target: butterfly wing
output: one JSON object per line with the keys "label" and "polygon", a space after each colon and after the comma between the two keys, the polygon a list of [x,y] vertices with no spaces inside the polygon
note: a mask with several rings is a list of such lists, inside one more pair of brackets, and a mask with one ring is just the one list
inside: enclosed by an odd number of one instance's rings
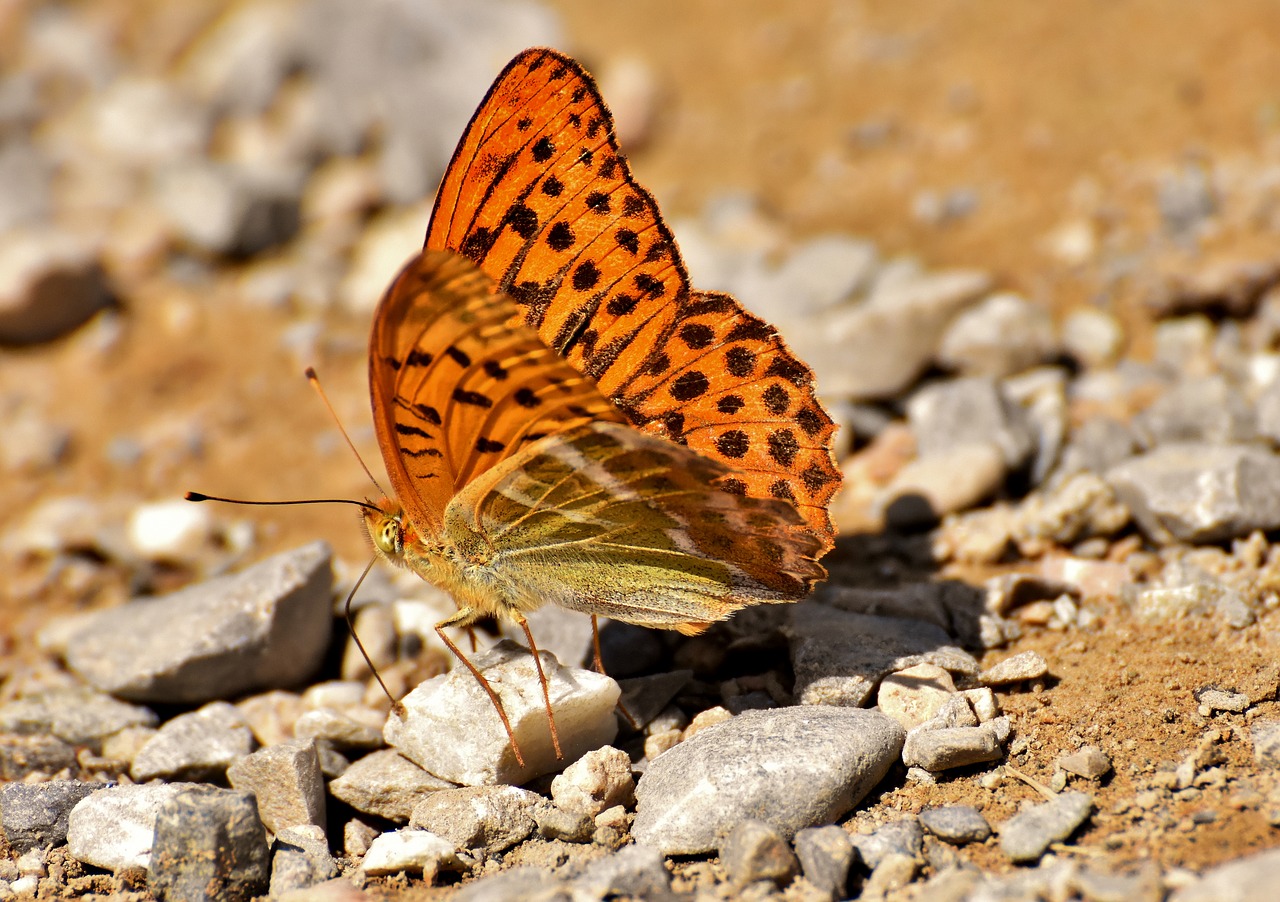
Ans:
{"label": "butterfly wing", "polygon": [[829,549],[835,534],[826,509],[841,480],[830,450],[835,426],[814,396],[811,372],[789,352],[772,327],[743,310],[729,295],[693,292],[676,244],[651,195],[635,181],[617,143],[611,117],[592,79],[576,62],[554,51],[537,48],[518,55],[497,79],[463,135],[439,191],[426,240],[428,248],[457,250],[475,262],[514,298],[525,321],[575,368],[595,380],[601,392],[639,429],[687,446],[734,469],[725,487],[752,497],[792,501]]}
{"label": "butterfly wing", "polygon": [[552,351],[520,319],[513,300],[493,291],[493,281],[466,259],[450,252],[424,251],[407,264],[384,297],[376,313],[370,341],[369,374],[374,424],[387,471],[396,495],[421,535],[439,535],[445,508],[458,491],[488,469],[542,436],[595,420],[621,420],[621,415],[595,388],[591,382]]}
{"label": "butterfly wing", "polygon": [[696,631],[748,604],[795,601],[827,574],[816,561],[822,543],[790,503],[728,494],[715,485],[731,471],[720,463],[625,425],[594,421],[532,443],[479,477],[451,502],[445,516],[444,539],[469,559],[482,562],[484,584],[514,607],[528,610],[547,602],[640,625]]}

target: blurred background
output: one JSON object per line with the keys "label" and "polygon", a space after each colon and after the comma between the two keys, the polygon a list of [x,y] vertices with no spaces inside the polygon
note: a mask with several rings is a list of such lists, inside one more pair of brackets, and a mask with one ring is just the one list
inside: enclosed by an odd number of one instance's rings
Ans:
{"label": "blurred background", "polygon": [[[730,290],[771,319],[817,372],[824,397],[845,425],[842,455],[899,412],[901,392],[931,368],[963,372],[1026,366],[982,357],[939,359],[935,341],[907,371],[886,382],[849,371],[868,341],[845,314],[876,280],[954,275],[973,298],[1012,291],[1043,340],[1032,351],[1038,360],[1144,354],[1151,321],[1185,274],[1273,258],[1280,222],[1280,6],[1269,0],[1208,4],[1179,0],[1029,2],[694,2],[341,0],[0,2],[0,585],[11,643],[54,608],[112,602],[321,536],[352,564],[366,560],[363,531],[346,508],[215,509],[180,504],[186,489],[246,498],[362,497],[373,492],[301,373],[313,364],[369,466],[381,468],[368,414],[364,348],[372,309],[399,266],[422,242],[436,184],[473,109],[508,58],[529,45],[552,45],[577,57],[597,76],[639,180],[657,196],[700,288]],[[1087,336],[1075,346],[1064,324],[1080,310]]]}

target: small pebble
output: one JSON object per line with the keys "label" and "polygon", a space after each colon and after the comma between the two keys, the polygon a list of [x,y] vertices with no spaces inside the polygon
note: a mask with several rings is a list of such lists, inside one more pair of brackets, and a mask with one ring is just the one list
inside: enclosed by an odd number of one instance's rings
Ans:
{"label": "small pebble", "polygon": [[929,833],[949,843],[956,845],[985,841],[992,833],[989,823],[977,808],[970,806],[955,805],[923,809],[919,815],[920,823]]}
{"label": "small pebble", "polygon": [[720,859],[733,884],[740,887],[762,880],[768,880],[780,886],[787,884],[799,872],[799,862],[786,840],[768,824],[758,820],[748,819],[734,827],[719,848]]}
{"label": "small pebble", "polygon": [[1059,795],[1052,801],[1031,806],[1015,815],[999,827],[1001,848],[1009,859],[1017,863],[1025,863],[1037,861],[1052,843],[1065,841],[1093,812],[1093,798],[1085,793],[1071,792]]}
{"label": "small pebble", "polygon": [[1032,680],[1042,679],[1049,674],[1048,664],[1038,652],[1026,651],[1014,655],[996,664],[980,673],[978,679],[986,685],[1003,685]]}

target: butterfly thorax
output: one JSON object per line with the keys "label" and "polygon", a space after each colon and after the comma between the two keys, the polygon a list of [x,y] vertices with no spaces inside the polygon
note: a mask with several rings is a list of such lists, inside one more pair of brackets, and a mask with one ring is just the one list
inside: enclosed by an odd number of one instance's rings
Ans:
{"label": "butterfly thorax", "polygon": [[406,567],[423,579],[448,592],[458,605],[486,614],[500,615],[512,609],[525,610],[535,606],[510,597],[508,593],[499,591],[498,582],[489,566],[494,550],[473,533],[465,535],[462,544],[419,533],[403,509],[394,499],[384,498],[363,513],[363,520],[378,555],[394,565]]}

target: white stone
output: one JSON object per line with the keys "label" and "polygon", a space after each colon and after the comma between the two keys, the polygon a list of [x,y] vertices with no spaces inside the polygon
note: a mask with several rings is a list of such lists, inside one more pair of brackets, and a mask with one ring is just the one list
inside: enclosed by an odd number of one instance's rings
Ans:
{"label": "white stone", "polygon": [[92,794],[76,805],[69,815],[67,839],[70,854],[78,860],[113,872],[129,868],[145,868],[149,866],[157,817],[161,808],[183,791],[200,785],[189,783],[158,784],[124,785],[106,788]]}
{"label": "white stone", "polygon": [[361,870],[370,877],[407,872],[422,873],[424,881],[429,885],[441,866],[465,867],[466,863],[459,855],[457,848],[450,842],[426,830],[406,829],[380,834],[370,845],[361,865]]}
{"label": "white stone", "polygon": [[371,313],[380,300],[389,283],[389,275],[395,275],[422,247],[427,223],[422,209],[416,204],[408,208],[386,212],[378,216],[363,229],[362,236],[352,253],[351,265],[338,290],[339,301],[345,309],[362,314]]}
{"label": "white stone", "polygon": [[552,798],[556,805],[566,811],[581,812],[594,816],[616,805],[630,806],[634,800],[634,779],[632,775],[630,757],[624,752],[614,747],[603,747],[589,752],[554,778],[551,788]]}
{"label": "white stone", "polygon": [[208,507],[178,499],[145,504],[135,509],[130,516],[127,525],[128,542],[133,551],[146,560],[171,561],[183,562],[196,559],[207,550],[215,531],[214,517]]}
{"label": "white stone", "polygon": [[532,656],[523,648],[506,639],[488,651],[470,657],[501,700],[526,763],[520,766],[499,716],[486,693],[469,671],[460,666],[449,674],[426,681],[402,700],[407,715],[402,719],[392,714],[383,733],[388,743],[423,768],[444,779],[464,785],[503,783],[520,785],[537,776],[554,771],[613,740],[618,730],[613,712],[621,692],[617,683],[609,677],[586,670],[564,667],[546,652],[541,655],[564,758],[558,760],[554,752],[542,690]]}
{"label": "white stone", "polygon": [[881,711],[896,720],[904,729],[909,730],[934,717],[955,691],[955,684],[948,671],[933,664],[923,663],[893,673],[882,680],[877,695],[877,702]]}

